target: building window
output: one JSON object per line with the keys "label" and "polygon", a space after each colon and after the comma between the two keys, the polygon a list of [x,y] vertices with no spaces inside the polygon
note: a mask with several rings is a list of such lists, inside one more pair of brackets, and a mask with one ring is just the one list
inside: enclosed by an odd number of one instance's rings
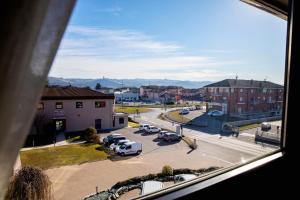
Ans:
{"label": "building window", "polygon": [[76,102],[76,108],[83,108],[83,102]]}
{"label": "building window", "polygon": [[224,98],[223,96],[223,100],[227,100],[227,99],[226,95]]}
{"label": "building window", "polygon": [[95,108],[105,107],[106,106],[105,101],[96,101],[95,104]]}
{"label": "building window", "polygon": [[243,92],[243,89],[240,89],[240,92]]}
{"label": "building window", "polygon": [[267,89],[265,88],[263,88],[263,93],[266,93],[267,91]]}
{"label": "building window", "polygon": [[243,102],[243,97],[240,97],[240,102]]}
{"label": "building window", "polygon": [[41,102],[37,105],[37,109],[40,110],[44,110],[44,104],[45,103]]}
{"label": "building window", "polygon": [[124,118],[122,117],[123,118],[119,118],[119,124],[124,124]]}
{"label": "building window", "polygon": [[231,93],[234,93],[234,88],[229,89],[231,90]]}
{"label": "building window", "polygon": [[56,109],[63,109],[63,102],[56,102]]}
{"label": "building window", "polygon": [[253,91],[255,90],[251,89],[251,93],[255,92]]}

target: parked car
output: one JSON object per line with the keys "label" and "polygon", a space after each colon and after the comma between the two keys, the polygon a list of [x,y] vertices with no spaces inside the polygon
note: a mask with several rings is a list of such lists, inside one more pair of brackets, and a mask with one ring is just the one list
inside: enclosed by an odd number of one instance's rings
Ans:
{"label": "parked car", "polygon": [[105,137],[103,141],[105,146],[109,146],[113,143],[120,141],[118,140],[123,140],[127,139],[125,136],[121,135],[110,135],[106,137],[106,139]]}
{"label": "parked car", "polygon": [[267,122],[263,122],[261,125],[261,130],[264,131],[269,131],[271,128],[271,124]]}
{"label": "parked car", "polygon": [[189,180],[196,178],[197,176],[193,174],[177,174],[179,175],[175,175],[174,178],[174,183],[176,183]]}
{"label": "parked car", "polygon": [[146,130],[147,133],[157,133],[161,131],[161,128],[158,128],[154,126],[149,126]]}
{"label": "parked car", "polygon": [[196,110],[201,110],[203,108],[199,105],[197,105],[195,106]]}
{"label": "parked car", "polygon": [[109,135],[103,139],[104,145],[106,143],[114,137],[119,136],[121,136],[121,134],[118,134],[117,133]]}
{"label": "parked car", "polygon": [[158,134],[158,138],[161,139],[163,138],[166,133],[168,133],[168,131],[160,131]]}
{"label": "parked car", "polygon": [[141,131],[144,131],[151,125],[147,124],[141,124],[139,127],[140,132]]}
{"label": "parked car", "polygon": [[207,115],[210,116],[220,116],[224,115],[224,112],[223,111],[215,110],[211,110],[207,112]]}
{"label": "parked car", "polygon": [[142,151],[142,143],[138,142],[131,141],[133,142],[128,142],[120,146],[117,146],[116,149],[116,153],[122,156],[134,154],[140,154]]}
{"label": "parked car", "polygon": [[212,116],[223,116],[224,114],[224,112],[222,111],[216,111],[212,113]]}
{"label": "parked car", "polygon": [[180,110],[179,113],[179,114],[184,115],[189,113],[189,109],[188,108],[184,108]]}
{"label": "parked car", "polygon": [[196,106],[193,106],[189,107],[189,110],[192,111],[196,110]]}
{"label": "parked car", "polygon": [[181,136],[180,136],[177,134],[173,132],[169,132],[165,133],[163,138],[164,140],[169,142],[174,141],[180,141],[181,140]]}
{"label": "parked car", "polygon": [[161,190],[163,187],[163,183],[159,181],[146,181],[142,183],[142,186],[141,195],[149,194],[150,193]]}
{"label": "parked car", "polygon": [[116,147],[119,146],[120,146],[128,142],[130,142],[130,140],[126,139],[124,140],[120,140],[115,142],[110,145],[110,150],[115,151]]}

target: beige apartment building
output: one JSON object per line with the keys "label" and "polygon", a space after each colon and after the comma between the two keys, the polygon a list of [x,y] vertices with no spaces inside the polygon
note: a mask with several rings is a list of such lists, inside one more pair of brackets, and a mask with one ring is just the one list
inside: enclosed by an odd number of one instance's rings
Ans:
{"label": "beige apartment building", "polygon": [[53,120],[56,131],[67,132],[81,131],[89,127],[94,127],[98,130],[106,130],[127,127],[128,123],[128,115],[123,113],[114,113],[114,103],[115,99],[113,94],[106,94],[86,88],[70,87],[72,86],[64,87],[51,86],[53,87],[45,87],[40,103],[38,105],[38,110],[37,114],[48,120]]}

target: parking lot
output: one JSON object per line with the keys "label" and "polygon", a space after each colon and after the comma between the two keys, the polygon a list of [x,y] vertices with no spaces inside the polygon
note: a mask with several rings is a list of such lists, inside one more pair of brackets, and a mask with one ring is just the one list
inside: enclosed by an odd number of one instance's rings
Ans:
{"label": "parking lot", "polygon": [[[186,150],[190,150],[188,146],[182,141],[167,142],[161,139],[157,139],[157,133],[151,133],[151,134],[140,131],[136,128],[125,128],[108,133],[104,134],[100,134],[102,139],[107,136],[114,133],[118,133],[124,135],[128,139],[131,141],[140,142],[142,143],[142,153],[138,156],[140,157],[144,156],[148,154],[158,153],[162,153],[164,151],[174,149],[172,150],[179,149]],[[122,157],[116,155],[115,158],[122,159],[128,159],[128,157],[135,157],[136,155]]]}
{"label": "parking lot", "polygon": [[164,165],[169,165],[175,168],[189,168],[193,169],[206,168],[213,166],[222,167],[226,167],[238,163],[243,162],[254,157],[253,155],[233,149],[228,148],[202,141],[197,141],[198,148],[192,151],[184,141],[168,143],[157,139],[157,134],[146,134],[139,132],[137,128],[131,128],[129,127],[113,131],[109,133],[101,134],[102,138],[110,134],[119,133],[127,137],[129,140],[142,142],[143,146],[143,150],[141,154],[121,157],[122,156],[113,156],[111,159],[77,165],[66,166],[45,170],[53,184],[54,195],[55,199],[76,199],[79,197],[83,197],[91,193],[95,192],[95,187],[98,186],[100,190],[106,190],[119,181],[125,180],[132,177],[146,175],[150,173],[159,173]]}

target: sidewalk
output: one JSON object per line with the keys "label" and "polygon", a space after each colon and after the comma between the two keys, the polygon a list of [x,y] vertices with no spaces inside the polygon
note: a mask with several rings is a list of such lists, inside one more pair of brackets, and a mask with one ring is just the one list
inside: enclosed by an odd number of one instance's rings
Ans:
{"label": "sidewalk", "polygon": [[55,140],[59,141],[54,144],[42,145],[41,146],[29,147],[23,148],[19,151],[25,151],[35,149],[39,149],[51,147],[60,146],[71,145],[76,144],[80,144],[85,142],[86,141],[82,141],[68,142],[66,141],[64,136],[63,134],[59,134],[58,136],[57,134],[57,139]]}

